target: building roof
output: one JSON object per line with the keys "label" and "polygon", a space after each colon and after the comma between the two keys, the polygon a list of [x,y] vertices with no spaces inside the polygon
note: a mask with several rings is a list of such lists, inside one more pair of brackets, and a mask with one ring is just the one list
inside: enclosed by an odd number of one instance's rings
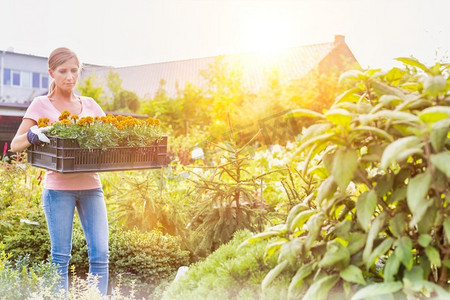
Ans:
{"label": "building roof", "polygon": [[170,96],[176,96],[178,87],[183,88],[187,83],[191,83],[201,88],[207,84],[205,78],[201,75],[201,71],[206,70],[221,56],[228,66],[237,66],[243,75],[243,84],[250,90],[257,90],[264,82],[265,77],[269,71],[276,67],[280,77],[286,80],[299,79],[309,73],[322,61],[340,46],[346,47],[346,52],[350,54],[352,59],[356,61],[345,43],[343,36],[337,35],[334,42],[289,48],[273,54],[251,53],[236,54],[183,60],[116,68],[110,67],[86,67],[82,77],[86,77],[93,74],[102,78],[106,77],[110,70],[117,72],[122,80],[122,88],[133,91],[140,97],[153,98],[160,85],[162,78],[167,84],[163,87]]}

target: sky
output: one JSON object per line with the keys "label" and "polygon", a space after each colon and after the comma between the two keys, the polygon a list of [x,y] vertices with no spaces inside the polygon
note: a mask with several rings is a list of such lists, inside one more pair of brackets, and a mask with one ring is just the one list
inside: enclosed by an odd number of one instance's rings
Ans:
{"label": "sky", "polygon": [[275,52],[281,48],[331,42],[337,34],[345,36],[345,40],[362,68],[388,68],[401,64],[393,60],[397,57],[413,56],[428,65],[439,61],[450,62],[450,0],[245,0],[0,0],[0,50],[12,50],[21,53],[47,57],[53,49],[63,46],[68,47],[75,51],[83,63],[120,67],[254,51],[263,52]]}

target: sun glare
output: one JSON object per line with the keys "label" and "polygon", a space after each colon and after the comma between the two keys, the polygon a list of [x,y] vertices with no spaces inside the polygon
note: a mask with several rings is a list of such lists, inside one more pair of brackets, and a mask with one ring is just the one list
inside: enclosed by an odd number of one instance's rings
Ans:
{"label": "sun glare", "polygon": [[252,51],[254,51],[269,55],[277,53],[280,49],[288,47],[291,31],[286,21],[285,22],[281,16],[276,15],[276,12],[261,12],[248,17],[246,26],[247,36],[247,47]]}

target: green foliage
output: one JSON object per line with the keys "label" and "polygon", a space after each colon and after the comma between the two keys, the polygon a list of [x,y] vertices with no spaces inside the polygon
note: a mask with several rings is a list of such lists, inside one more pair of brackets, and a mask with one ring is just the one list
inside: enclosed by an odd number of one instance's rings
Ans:
{"label": "green foliage", "polygon": [[281,299],[285,298],[286,293],[281,280],[277,280],[263,292],[259,286],[262,281],[266,272],[276,265],[276,260],[273,258],[266,261],[262,259],[267,242],[263,241],[256,243],[247,249],[244,253],[237,251],[238,246],[242,241],[250,236],[250,232],[247,230],[236,232],[234,238],[229,242],[221,246],[204,260],[191,265],[187,273],[178,280],[169,285],[163,295],[162,299],[277,299]]}
{"label": "green foliage", "polygon": [[103,182],[104,189],[107,195],[110,200],[108,206],[114,221],[123,227],[130,230],[136,228],[144,232],[156,229],[168,234],[175,235],[184,235],[185,217],[187,213],[187,207],[188,203],[186,193],[186,186],[178,184],[182,181],[185,181],[184,177],[173,174],[172,169],[168,168],[163,170],[154,170],[134,172],[133,171],[112,173],[107,176]]}
{"label": "green foliage", "polygon": [[39,202],[41,195],[41,188],[40,184],[42,179],[42,171],[38,169],[33,168],[29,165],[25,163],[26,157],[22,154],[13,155],[11,163],[0,161],[0,191],[0,241],[6,236],[14,234],[18,229],[21,223],[21,219],[26,219],[28,214]]}
{"label": "green foliage", "polygon": [[113,107],[112,107],[114,111],[124,111],[137,112],[140,106],[140,102],[139,98],[135,92],[127,90],[121,90],[114,98]]}
{"label": "green foliage", "polygon": [[124,282],[134,280],[136,284],[137,296],[144,296],[150,295],[156,286],[170,279],[172,279],[179,267],[188,264],[188,252],[180,250],[180,238],[164,235],[158,231],[154,231],[145,233],[137,230],[125,231],[118,229],[111,232],[110,241],[110,271],[115,279],[120,273]]}
{"label": "green foliage", "polygon": [[197,256],[205,256],[216,249],[222,244],[228,242],[236,231],[243,229],[247,229],[255,231],[261,231],[267,223],[272,207],[266,204],[258,193],[262,178],[280,170],[275,170],[256,176],[251,174],[247,169],[251,160],[252,148],[248,144],[238,148],[233,140],[228,143],[215,145],[224,153],[221,164],[213,167],[204,166],[204,173],[190,171],[194,178],[190,179],[195,185],[196,204],[193,208],[193,217],[188,225],[192,233],[192,247]]}
{"label": "green foliage", "polygon": [[[443,299],[449,297],[447,267],[442,261],[448,261],[450,242],[448,237],[449,197],[448,154],[450,150],[450,81],[447,67],[439,64],[429,68],[412,59],[400,58],[410,67],[405,70],[395,68],[385,73],[379,70],[353,71],[342,74],[341,81],[354,84],[350,89],[338,96],[328,111],[321,113],[300,109],[291,112],[290,116],[301,117],[306,115],[315,119],[317,123],[304,130],[297,149],[299,154],[318,159],[328,177],[316,178],[321,180],[319,188],[306,196],[303,201],[292,209],[286,223],[247,240],[243,245],[247,245],[256,240],[271,238],[273,242],[266,247],[266,258],[277,257],[279,265],[266,275],[267,282],[284,273],[283,268],[290,266],[298,270],[291,280],[288,298],[320,299],[337,294],[347,298],[358,299],[381,296],[417,298],[436,296]],[[306,160],[304,170],[317,170],[317,166]]]}
{"label": "green foliage", "polygon": [[105,102],[107,98],[103,89],[103,85],[99,76],[95,76],[95,74],[93,74],[83,79],[78,83],[76,88],[80,91],[81,95],[93,98],[101,107],[104,107],[106,103]]}
{"label": "green foliage", "polygon": [[50,241],[45,218],[42,209],[35,208],[26,216],[33,224],[22,223],[17,228],[17,232],[14,234],[6,236],[3,240],[5,247],[5,251],[10,254],[12,258],[19,259],[22,257],[28,256],[31,261],[35,262],[39,262],[48,260],[50,253]]}
{"label": "green foliage", "polygon": [[10,259],[10,255],[5,252],[3,243],[0,243],[0,299],[27,299],[32,298],[33,294],[42,290],[47,290],[52,291],[56,288],[59,278],[56,267],[48,262],[42,262],[32,263],[29,257],[25,256],[19,259],[12,261]]}
{"label": "green foliage", "polygon": [[146,146],[152,145],[156,139],[160,138],[162,134],[159,122],[150,118],[145,121],[139,121],[131,116],[125,117],[108,115],[108,116],[96,119],[91,118],[90,122],[83,118],[78,121],[70,121],[67,119],[53,123],[48,132],[49,136],[68,138],[73,138],[77,139],[78,143],[81,148],[103,148],[123,146],[131,147]]}
{"label": "green foliage", "polygon": [[[156,286],[172,278],[179,266],[188,264],[189,257],[188,252],[180,250],[180,238],[162,234],[158,231],[146,232],[141,232],[137,230],[124,230],[119,227],[110,227],[110,275],[112,284],[117,286],[120,274],[122,291],[129,291],[133,288],[138,296],[149,296]],[[5,237],[5,249],[12,259],[21,259],[26,256],[28,264],[39,263],[50,259],[50,242],[44,216],[40,213],[35,220],[39,221],[40,225],[23,224],[17,234]],[[87,246],[81,226],[77,219],[74,226],[71,264],[74,268],[78,277],[85,277],[89,269]]]}

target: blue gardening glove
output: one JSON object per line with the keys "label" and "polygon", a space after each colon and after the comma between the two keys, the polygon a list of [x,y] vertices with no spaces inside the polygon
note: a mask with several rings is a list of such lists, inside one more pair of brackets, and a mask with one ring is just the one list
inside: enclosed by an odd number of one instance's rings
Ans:
{"label": "blue gardening glove", "polygon": [[29,130],[27,134],[27,139],[31,144],[36,145],[41,145],[44,143],[50,143],[50,141],[46,135],[44,133],[48,131],[51,127],[38,128],[38,126],[34,124]]}

